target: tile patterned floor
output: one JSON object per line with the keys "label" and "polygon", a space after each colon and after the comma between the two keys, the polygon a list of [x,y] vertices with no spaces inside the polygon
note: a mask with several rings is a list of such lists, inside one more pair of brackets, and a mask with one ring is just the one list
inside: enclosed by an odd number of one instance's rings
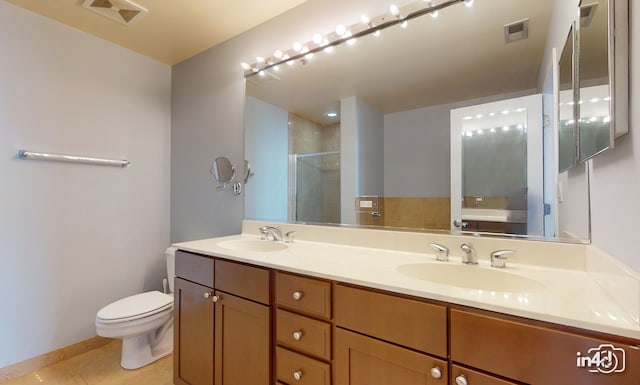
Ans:
{"label": "tile patterned floor", "polygon": [[172,370],[173,356],[170,355],[142,368],[135,370],[126,370],[121,368],[119,364],[121,347],[121,340],[115,340],[106,345],[47,367],[24,376],[2,383],[2,385],[169,385],[173,385]]}

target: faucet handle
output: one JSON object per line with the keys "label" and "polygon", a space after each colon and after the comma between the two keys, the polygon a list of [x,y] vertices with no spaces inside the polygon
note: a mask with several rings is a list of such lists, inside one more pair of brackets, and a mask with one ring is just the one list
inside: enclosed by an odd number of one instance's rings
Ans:
{"label": "faucet handle", "polygon": [[296,231],[291,230],[293,231],[288,231],[285,235],[285,243],[293,243],[296,232]]}
{"label": "faucet handle", "polygon": [[497,250],[499,251],[495,251],[490,254],[491,260],[491,266],[497,268],[505,268],[506,266],[506,262],[507,258],[506,255],[511,254],[516,252],[513,250]]}
{"label": "faucet handle", "polygon": [[435,243],[429,243],[430,246],[435,250],[436,254],[436,260],[445,262],[449,260],[449,249],[442,245]]}

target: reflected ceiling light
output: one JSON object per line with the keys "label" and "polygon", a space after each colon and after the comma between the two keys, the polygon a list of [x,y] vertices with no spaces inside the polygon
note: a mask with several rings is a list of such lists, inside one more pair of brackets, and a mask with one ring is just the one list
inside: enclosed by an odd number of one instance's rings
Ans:
{"label": "reflected ceiling light", "polygon": [[509,114],[510,111],[508,110],[503,110],[501,113],[505,115],[508,114]]}
{"label": "reflected ceiling light", "polygon": [[603,123],[609,123],[611,121],[611,117],[609,116],[607,116],[603,118]]}
{"label": "reflected ceiling light", "polygon": [[521,107],[521,108],[516,109],[516,112],[522,112],[526,111],[526,108]]}
{"label": "reflected ceiling light", "polygon": [[264,77],[266,75],[264,71],[259,71],[259,76]]}
{"label": "reflected ceiling light", "polygon": [[368,16],[363,14],[364,15],[361,15],[360,19],[362,23],[368,26],[370,26],[370,20]]}
{"label": "reflected ceiling light", "polygon": [[466,116],[462,119],[465,120],[470,120],[474,118],[471,116]]}
{"label": "reflected ceiling light", "polygon": [[316,45],[320,45],[321,44],[323,40],[323,36],[321,34],[317,33],[313,35],[312,40]]}
{"label": "reflected ceiling light", "polygon": [[407,28],[408,26],[408,21],[404,20],[405,21],[402,21],[401,25],[400,23],[401,28]]}
{"label": "reflected ceiling light", "polygon": [[334,48],[333,46],[329,46],[325,48],[324,47],[324,51],[328,53],[329,53],[333,52]]}
{"label": "reflected ceiling light", "polygon": [[468,131],[464,134],[468,137],[472,137],[473,136],[473,132],[469,131]]}
{"label": "reflected ceiling light", "polygon": [[279,65],[276,65],[272,68],[276,71],[279,71],[280,69]]}
{"label": "reflected ceiling light", "polygon": [[283,51],[279,50],[276,50],[274,53],[274,57],[277,59],[282,59],[284,54]]}
{"label": "reflected ceiling light", "polygon": [[496,129],[495,128],[491,128],[490,131],[491,133],[495,133],[496,131]]}
{"label": "reflected ceiling light", "polygon": [[590,118],[589,121],[591,122],[595,122],[599,119],[598,118],[594,116],[595,117]]}
{"label": "reflected ceiling light", "polygon": [[600,101],[600,99],[596,97],[595,97],[591,99],[590,102],[595,103]]}
{"label": "reflected ceiling light", "polygon": [[[429,13],[432,18],[437,18],[439,14],[439,11],[435,10],[437,11],[431,12]],[[433,1],[425,0],[430,8],[434,6]]]}
{"label": "reflected ceiling light", "polygon": [[505,126],[502,128],[504,132],[509,131],[509,126]]}
{"label": "reflected ceiling light", "polygon": [[330,112],[325,115],[330,118],[334,118],[338,116],[339,115],[335,112]]}
{"label": "reflected ceiling light", "polygon": [[335,31],[338,36],[343,36],[346,32],[347,30],[345,26],[341,24],[337,26]]}
{"label": "reflected ceiling light", "polygon": [[265,63],[265,58],[263,57],[258,56],[257,58],[256,56],[256,60],[257,62],[263,64],[261,63]]}
{"label": "reflected ceiling light", "polygon": [[301,42],[295,41],[297,42],[294,42],[292,47],[295,52],[299,52],[301,51],[303,47]]}
{"label": "reflected ceiling light", "polygon": [[243,62],[243,63],[240,64],[241,66],[244,70],[248,70],[252,68],[251,67],[249,64]]}
{"label": "reflected ceiling light", "polygon": [[389,9],[390,9],[391,14],[394,16],[398,16],[400,12],[398,7],[394,4],[392,4]]}
{"label": "reflected ceiling light", "polygon": [[490,115],[488,116],[492,117],[496,115],[496,113],[494,112],[492,112],[488,114]]}
{"label": "reflected ceiling light", "polygon": [[381,32],[380,30],[376,30],[373,34],[374,37],[376,37],[380,36]]}
{"label": "reflected ceiling light", "polygon": [[608,96],[604,98],[605,101],[609,101],[612,99]]}
{"label": "reflected ceiling light", "polygon": [[479,119],[483,117],[483,115],[481,114],[477,114],[476,117],[477,118]]}
{"label": "reflected ceiling light", "polygon": [[481,129],[480,129],[476,132],[480,135],[483,135],[484,133],[485,132]]}
{"label": "reflected ceiling light", "polygon": [[464,3],[466,7],[471,8],[473,6],[474,0],[465,0]]}
{"label": "reflected ceiling light", "polygon": [[521,124],[520,123],[517,127],[517,128],[522,130],[523,128],[524,130],[524,126]]}

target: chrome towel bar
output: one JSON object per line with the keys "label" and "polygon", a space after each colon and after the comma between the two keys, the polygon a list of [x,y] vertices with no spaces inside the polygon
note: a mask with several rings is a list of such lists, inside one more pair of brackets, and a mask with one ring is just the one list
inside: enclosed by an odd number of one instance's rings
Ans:
{"label": "chrome towel bar", "polygon": [[126,160],[109,159],[78,156],[57,154],[51,154],[22,150],[18,150],[18,157],[21,159],[31,159],[44,160],[59,161],[77,163],[111,166],[115,166],[124,167],[130,164],[130,162]]}

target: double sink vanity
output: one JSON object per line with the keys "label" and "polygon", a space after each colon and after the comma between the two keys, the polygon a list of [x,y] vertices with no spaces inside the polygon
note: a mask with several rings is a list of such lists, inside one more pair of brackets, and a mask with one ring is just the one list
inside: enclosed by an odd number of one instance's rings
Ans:
{"label": "double sink vanity", "polygon": [[[176,244],[174,383],[196,385],[234,385],[238,384],[317,385],[437,384],[466,385],[523,384],[549,385],[556,384],[638,384],[640,380],[640,325],[631,302],[637,301],[637,277],[612,274],[608,279],[635,289],[621,294],[632,301],[615,301],[613,286],[588,271],[596,263],[589,246],[456,235],[317,226],[284,225],[288,242],[261,239],[259,228],[274,224],[245,220],[242,234]],[[504,268],[490,267],[489,254],[502,249],[512,249]],[[474,247],[479,264],[463,263],[462,243]],[[430,246],[430,242],[451,250],[448,262]]]}

